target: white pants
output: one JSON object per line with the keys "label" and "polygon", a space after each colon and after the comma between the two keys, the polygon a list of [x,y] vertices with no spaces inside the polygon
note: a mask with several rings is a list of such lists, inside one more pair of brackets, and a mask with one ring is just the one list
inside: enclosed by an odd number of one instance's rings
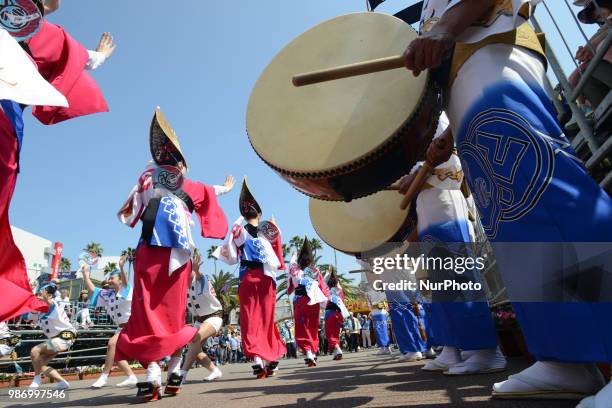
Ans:
{"label": "white pants", "polygon": [[[207,318],[203,323],[207,323],[212,326],[215,330],[215,333],[219,331],[223,324],[223,322],[222,318],[217,316],[212,316],[214,317]],[[202,323],[197,321],[195,322],[194,323],[194,328],[199,329]]]}
{"label": "white pants", "polygon": [[8,356],[9,355],[13,352],[13,348],[7,345],[2,344],[1,346],[0,344],[0,357]]}
{"label": "white pants", "polygon": [[57,353],[67,351],[74,344],[73,340],[65,340],[58,337],[54,337],[56,338],[48,339],[46,343],[49,350],[50,350]]}

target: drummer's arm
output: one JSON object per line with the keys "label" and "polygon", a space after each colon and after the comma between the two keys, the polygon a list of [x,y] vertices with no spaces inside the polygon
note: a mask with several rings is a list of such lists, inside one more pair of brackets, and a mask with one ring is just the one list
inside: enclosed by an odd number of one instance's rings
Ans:
{"label": "drummer's arm", "polygon": [[456,41],[456,38],[475,22],[488,12],[495,3],[495,0],[462,0],[450,9],[445,12],[441,18],[432,29],[411,42],[404,53],[405,67],[412,70],[416,76],[424,69],[438,67],[452,49]]}
{"label": "drummer's arm", "polygon": [[491,8],[498,2],[495,0],[462,0],[445,12],[437,24],[433,27],[432,31],[443,32],[449,33],[455,38],[460,35],[470,26],[491,10]]}

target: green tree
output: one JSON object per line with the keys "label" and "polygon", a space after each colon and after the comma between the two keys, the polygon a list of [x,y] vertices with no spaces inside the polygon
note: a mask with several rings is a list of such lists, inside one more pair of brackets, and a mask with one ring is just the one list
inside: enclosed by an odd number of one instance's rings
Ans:
{"label": "green tree", "polygon": [[92,241],[91,243],[87,244],[83,250],[89,252],[96,254],[98,257],[102,256],[103,252],[104,252],[103,248],[100,243],[97,243]]}
{"label": "green tree", "polygon": [[238,289],[239,279],[231,273],[220,270],[216,272],[210,277],[210,283],[223,307],[223,320],[226,325],[229,321],[230,312],[239,305],[238,296]]}
{"label": "green tree", "polygon": [[60,270],[63,272],[69,272],[71,269],[71,261],[67,258],[62,257],[60,261]]}
{"label": "green tree", "polygon": [[311,247],[314,255],[316,258],[317,252],[318,250],[323,249],[323,245],[322,241],[317,238],[311,238],[310,241]]}
{"label": "green tree", "polygon": [[283,243],[282,246],[282,251],[283,257],[286,262],[288,258],[291,254],[291,251],[292,249],[290,245],[285,243]]}
{"label": "green tree", "polygon": [[287,273],[283,273],[277,276],[276,300],[278,301],[283,297],[287,295],[288,283],[288,277]]}
{"label": "green tree", "polygon": [[217,273],[217,258],[214,256],[213,255],[214,251],[219,247],[215,245],[212,245],[207,251],[207,259],[212,259],[214,264],[214,269],[216,275]]}
{"label": "green tree", "polygon": [[[287,277],[289,276],[284,271],[277,276],[277,290],[276,301],[280,300],[282,297],[287,295],[288,282]],[[283,258],[288,268],[288,266],[293,246],[291,244],[283,243],[282,248]],[[298,236],[293,238],[299,238]]]}
{"label": "green tree", "polygon": [[290,250],[292,247],[296,252],[300,250],[303,243],[303,237],[297,236],[293,236],[289,241],[289,246]]}
{"label": "green tree", "polygon": [[104,274],[107,274],[113,271],[118,268],[118,265],[115,263],[111,262],[106,265],[103,270]]}
{"label": "green tree", "polygon": [[129,247],[121,252],[121,256],[127,255],[127,260],[129,267],[129,271],[131,271],[131,268],[133,264],[135,257],[136,250],[134,248],[130,247]]}

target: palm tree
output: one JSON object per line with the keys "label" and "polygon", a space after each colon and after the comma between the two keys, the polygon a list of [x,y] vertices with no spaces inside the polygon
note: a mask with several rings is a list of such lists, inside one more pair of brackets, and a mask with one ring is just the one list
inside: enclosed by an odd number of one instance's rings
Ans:
{"label": "palm tree", "polygon": [[132,247],[128,247],[128,248],[122,251],[121,256],[127,255],[128,269],[128,280],[131,276],[133,262],[134,264],[136,250]]}
{"label": "palm tree", "polygon": [[323,248],[322,241],[316,238],[312,238],[310,241],[311,247],[313,251],[314,256],[316,257],[317,251],[318,250]]}
{"label": "palm tree", "polygon": [[281,299],[283,296],[287,295],[288,283],[288,276],[285,272],[277,276],[276,298],[277,301]]}
{"label": "palm tree", "polygon": [[88,244],[82,250],[92,253],[96,254],[98,257],[102,256],[104,250],[100,243],[92,242]]}
{"label": "palm tree", "polygon": [[127,260],[130,265],[131,267],[131,265],[134,261],[136,251],[134,248],[130,247],[129,247],[121,252],[121,256],[127,255]]}
{"label": "palm tree", "polygon": [[109,263],[105,266],[103,271],[105,275],[113,271],[119,267],[116,265],[118,264],[110,262],[112,263]]}
{"label": "palm tree", "polygon": [[71,268],[71,261],[67,258],[62,257],[60,261],[60,271],[65,272],[69,272]]}
{"label": "palm tree", "polygon": [[300,250],[303,243],[303,238],[299,236],[293,236],[289,241],[289,247],[294,249],[297,251],[299,251]]}
{"label": "palm tree", "polygon": [[289,244],[283,243],[282,246],[282,251],[283,257],[287,262],[287,257],[291,254],[291,250],[292,248]]}
{"label": "palm tree", "polygon": [[[287,295],[288,283],[287,279],[288,275],[285,271],[277,276],[277,285],[276,290],[277,288],[277,292],[276,301],[280,300],[282,297]],[[293,246],[291,244],[283,243],[282,246],[282,252],[284,261],[288,265],[290,261],[289,257],[291,254]],[[300,237],[294,237],[293,239]]]}
{"label": "palm tree", "polygon": [[239,279],[231,273],[221,270],[217,273],[216,271],[210,278],[210,283],[223,307],[223,319],[224,323],[228,323],[230,314],[233,309],[236,308],[239,303],[237,298]]}
{"label": "palm tree", "polygon": [[207,251],[207,259],[212,259],[214,264],[214,270],[216,275],[217,271],[217,266],[216,261],[217,263],[217,258],[213,255],[214,251],[219,247],[215,245],[212,245]]}

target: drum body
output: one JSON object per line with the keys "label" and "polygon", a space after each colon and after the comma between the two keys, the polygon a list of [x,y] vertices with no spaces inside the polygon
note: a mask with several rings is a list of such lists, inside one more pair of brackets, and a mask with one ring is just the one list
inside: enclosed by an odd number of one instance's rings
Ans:
{"label": "drum body", "polygon": [[283,49],[266,68],[256,83],[250,98],[247,113],[247,130],[251,144],[261,159],[298,190],[312,197],[325,200],[348,201],[369,195],[391,184],[409,171],[424,153],[435,131],[439,114],[439,96],[427,71],[415,78],[408,70],[398,69],[301,87],[293,87],[292,78],[295,74],[403,53],[406,47],[418,35],[411,27],[396,17],[378,13],[355,13],[338,17],[320,24],[301,35]]}
{"label": "drum body", "polygon": [[326,201],[310,198],[309,203],[310,218],[313,226],[320,238],[332,247],[341,252],[359,257],[366,253],[370,255],[379,251],[388,252],[389,248],[386,243],[402,243],[416,227],[416,220],[411,216],[411,211],[401,210],[399,205],[403,197],[396,191],[389,191],[385,190],[351,202],[338,202]]}

